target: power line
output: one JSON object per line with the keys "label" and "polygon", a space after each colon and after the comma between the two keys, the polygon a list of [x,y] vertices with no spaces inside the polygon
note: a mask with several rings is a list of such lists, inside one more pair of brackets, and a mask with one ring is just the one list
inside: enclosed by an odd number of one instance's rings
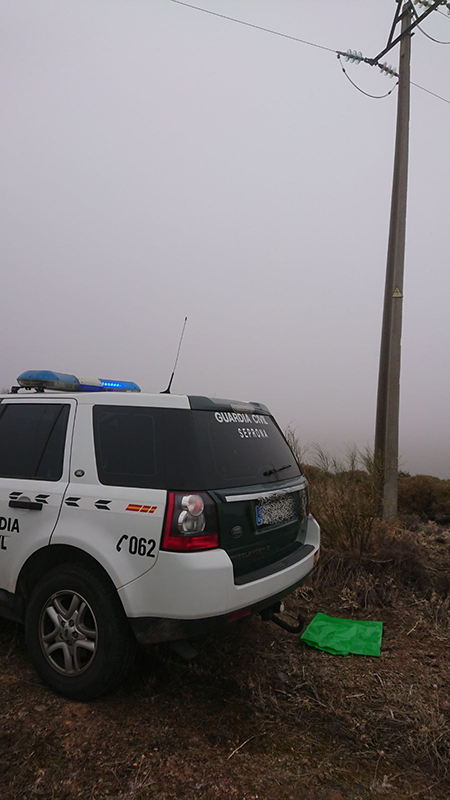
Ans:
{"label": "power line", "polygon": [[305,40],[277,31],[254,24],[229,16],[185,2],[182,0],[169,0],[169,2],[192,9],[239,24],[274,35],[323,50],[333,53],[338,52],[335,50],[327,47],[310,41]]}
{"label": "power line", "polygon": [[417,26],[423,35],[424,35],[429,39],[434,42],[440,44],[446,45],[450,45],[450,41],[446,41],[438,40],[430,35],[419,25]]}
{"label": "power line", "polygon": [[448,104],[450,104],[450,100],[443,97],[422,86],[421,86],[416,83],[412,81],[409,83],[414,86],[439,99]]}
{"label": "power line", "polygon": [[[271,29],[261,26],[236,18],[194,5],[183,0],[169,0],[169,2],[219,18],[274,35],[286,39],[303,44],[325,51],[330,52],[339,56],[341,52],[325,46]],[[397,83],[389,92],[383,95],[371,95],[363,90],[353,82],[341,64],[341,67],[348,80],[362,93],[374,99],[382,99],[390,95],[396,87]],[[450,104],[449,100],[417,84],[411,82],[411,84],[439,99],[446,103]]]}
{"label": "power line", "polygon": [[[373,95],[367,92],[362,89],[352,80],[343,66],[340,58],[340,54],[338,54],[338,57],[341,68],[344,73],[346,77],[355,88],[362,93],[367,96],[374,99],[382,99],[388,97],[394,90],[398,86],[398,82],[394,85],[390,91],[385,94],[381,95]],[[450,100],[442,96],[437,94],[426,88],[410,80],[411,85],[439,99],[448,104],[450,104]],[[377,66],[381,67],[379,64]]]}
{"label": "power line", "polygon": [[341,61],[340,55],[338,54],[338,58],[341,69],[344,74],[351,84],[360,92],[366,96],[372,99],[383,99],[389,96],[394,91],[398,84],[398,82],[386,93],[382,95],[374,95],[367,92],[359,87],[350,77],[344,67]]}

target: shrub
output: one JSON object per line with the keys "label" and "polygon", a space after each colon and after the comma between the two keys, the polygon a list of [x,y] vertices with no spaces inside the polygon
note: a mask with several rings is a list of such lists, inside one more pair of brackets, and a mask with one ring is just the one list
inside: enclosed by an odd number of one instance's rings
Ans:
{"label": "shrub", "polygon": [[[320,523],[323,546],[360,555],[372,549],[371,543],[373,538],[386,529],[386,525],[378,518],[379,494],[375,473],[373,455],[369,449],[362,453],[354,446],[348,446],[342,461],[331,455],[320,445],[304,446],[299,442],[295,429],[288,427],[285,434],[288,442],[310,485],[312,511]],[[313,463],[304,463],[308,453]]]}
{"label": "shrub", "polygon": [[346,593],[353,601],[353,608],[376,606],[394,606],[405,589],[424,594],[431,586],[427,555],[423,548],[410,533],[393,529],[379,531],[379,536],[370,538],[370,548],[363,554],[355,552],[330,549],[322,556],[318,570],[313,576],[313,585],[322,591],[332,588],[340,587],[341,596]]}
{"label": "shrub", "polygon": [[[311,508],[321,527],[321,540],[323,546],[360,555],[371,550],[371,541],[374,535],[387,527],[378,519],[378,493],[373,456],[368,448],[363,454],[354,446],[348,446],[342,461],[330,454],[321,445],[304,446],[299,442],[295,429],[288,427],[285,433],[288,442],[310,485]],[[305,464],[306,453],[311,453],[313,464]]]}
{"label": "shrub", "polygon": [[303,473],[309,482],[318,480],[323,477],[323,471],[321,467],[307,463],[306,462],[307,455],[310,448],[310,445],[303,445],[299,440],[295,429],[290,426],[288,426],[285,432],[286,439]]}
{"label": "shrub", "polygon": [[309,447],[306,445],[301,444],[296,433],[297,429],[291,427],[289,424],[285,432],[285,437],[295,457],[298,464],[303,468],[305,460]]}
{"label": "shrub", "polygon": [[[448,513],[450,522],[450,482],[427,476],[404,476],[400,478],[400,506],[404,520],[408,520],[409,533],[404,529],[405,523],[383,521],[380,517],[380,484],[372,453],[369,449],[361,453],[355,446],[348,447],[343,459],[339,460],[317,444],[308,448],[314,464],[301,464],[302,468],[310,483],[311,508],[321,527],[321,541],[324,552],[312,582],[322,590],[338,586],[351,594],[350,601],[364,607],[371,605],[393,605],[403,591],[408,590],[425,594],[433,585],[439,596],[446,599],[450,586],[431,568],[427,552],[422,543],[410,532],[424,529],[418,514],[423,517]],[[290,446],[304,456],[306,450],[296,445],[295,431],[291,431]]]}
{"label": "shrub", "polygon": [[302,464],[301,466],[303,474],[307,477],[308,483],[312,484],[318,481],[324,477],[324,476],[320,468],[314,465],[306,464]]}
{"label": "shrub", "polygon": [[402,513],[411,514],[419,514],[423,517],[446,523],[450,522],[450,481],[427,475],[404,476],[399,479],[399,509]]}
{"label": "shrub", "polygon": [[373,461],[370,452],[361,453],[354,447],[349,447],[342,461],[330,456],[323,448],[314,445],[315,469],[319,470],[310,483],[312,511],[317,518],[321,527],[322,542],[325,546],[344,552],[352,552],[359,555],[372,551],[372,540],[387,527],[378,517],[378,490],[374,472]]}

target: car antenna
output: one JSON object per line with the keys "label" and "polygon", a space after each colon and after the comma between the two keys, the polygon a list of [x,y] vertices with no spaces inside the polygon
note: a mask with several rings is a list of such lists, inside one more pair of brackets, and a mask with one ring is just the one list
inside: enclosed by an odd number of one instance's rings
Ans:
{"label": "car antenna", "polygon": [[182,342],[184,335],[187,322],[188,319],[187,316],[185,318],[179,343],[177,353],[173,370],[168,386],[166,390],[160,393],[166,394],[170,394],[170,392],[173,380],[179,357]]}

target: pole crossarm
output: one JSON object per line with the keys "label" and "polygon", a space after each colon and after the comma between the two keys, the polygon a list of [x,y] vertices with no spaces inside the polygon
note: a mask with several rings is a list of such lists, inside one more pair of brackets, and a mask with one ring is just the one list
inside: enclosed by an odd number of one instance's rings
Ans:
{"label": "pole crossarm", "polygon": [[376,65],[381,58],[394,47],[407,35],[423,21],[426,17],[440,5],[446,4],[444,0],[434,0],[426,10],[419,17],[414,9],[415,18],[394,40],[393,38],[396,26],[400,20],[402,20],[405,14],[405,8],[401,14],[401,6],[402,0],[397,0],[398,3],[387,45],[374,59],[364,59],[368,64]]}
{"label": "pole crossarm", "polygon": [[390,47],[392,42],[395,31],[397,24],[401,18],[402,4],[402,0],[397,0],[397,7],[393,22],[391,28],[390,33],[388,38],[387,47]]}

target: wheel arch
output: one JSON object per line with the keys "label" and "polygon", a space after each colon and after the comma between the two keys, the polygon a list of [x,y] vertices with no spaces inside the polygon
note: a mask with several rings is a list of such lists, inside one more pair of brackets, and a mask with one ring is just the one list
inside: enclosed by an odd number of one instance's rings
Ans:
{"label": "wheel arch", "polygon": [[119,594],[112,580],[103,566],[92,556],[85,551],[72,545],[59,544],[45,546],[32,553],[22,567],[17,580],[16,589],[16,596],[21,613],[21,617],[23,618],[27,602],[38,581],[47,573],[54,568],[65,563],[81,563],[94,569],[115,591],[123,608]]}

